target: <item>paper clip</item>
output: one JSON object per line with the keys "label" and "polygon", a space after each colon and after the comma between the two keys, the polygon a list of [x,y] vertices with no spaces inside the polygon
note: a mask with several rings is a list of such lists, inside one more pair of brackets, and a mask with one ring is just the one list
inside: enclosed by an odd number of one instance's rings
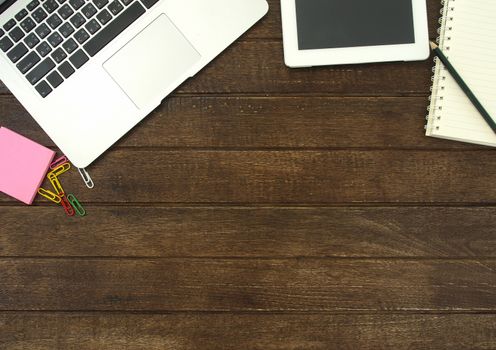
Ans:
{"label": "paper clip", "polygon": [[68,216],[74,216],[75,214],[75,212],[73,208],[66,197],[61,197],[61,203],[65,211]]}
{"label": "paper clip", "polygon": [[67,199],[74,209],[77,214],[82,217],[86,215],[86,211],[85,210],[81,204],[73,194],[68,194],[67,197]]}
{"label": "paper clip", "polygon": [[64,191],[59,180],[58,179],[54,174],[50,173],[48,174],[48,178],[55,190],[58,196],[63,197],[64,195]]}
{"label": "paper clip", "polygon": [[86,185],[89,189],[95,188],[94,187],[94,183],[89,174],[86,170],[85,168],[78,168],[78,170]]}
{"label": "paper clip", "polygon": [[45,198],[57,204],[60,204],[61,202],[61,197],[54,193],[50,191],[43,188],[39,188],[38,190],[38,194],[39,194]]}
{"label": "paper clip", "polygon": [[52,174],[55,176],[59,176],[64,173],[68,171],[71,167],[70,163],[64,163],[57,167],[48,174]]}
{"label": "paper clip", "polygon": [[50,168],[51,169],[53,170],[54,169],[65,163],[68,163],[68,161],[67,157],[63,155],[51,163]]}

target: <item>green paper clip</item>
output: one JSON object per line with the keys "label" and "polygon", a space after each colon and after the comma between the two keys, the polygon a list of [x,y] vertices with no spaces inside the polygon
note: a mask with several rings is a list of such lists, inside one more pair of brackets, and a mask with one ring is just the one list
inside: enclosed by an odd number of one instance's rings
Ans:
{"label": "green paper clip", "polygon": [[68,194],[67,197],[68,200],[71,205],[74,209],[78,215],[82,217],[86,215],[86,211],[85,210],[81,204],[73,194]]}

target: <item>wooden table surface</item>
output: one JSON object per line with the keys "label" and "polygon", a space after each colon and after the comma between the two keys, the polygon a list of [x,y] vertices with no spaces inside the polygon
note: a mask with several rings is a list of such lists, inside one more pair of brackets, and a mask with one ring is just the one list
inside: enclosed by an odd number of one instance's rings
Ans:
{"label": "wooden table surface", "polygon": [[[271,13],[203,71],[182,86],[151,115],[89,169],[97,187],[88,191],[75,170],[62,177],[64,186],[79,197],[88,210],[87,218],[66,218],[62,209],[39,199],[32,208],[0,195],[0,350],[169,349],[496,349],[496,158],[493,149],[428,138],[423,133],[432,61],[331,67],[291,70],[283,65],[279,1],[270,0]],[[0,85],[0,123],[50,147],[55,147],[6,88]],[[435,37],[440,5],[437,0],[428,0],[431,37]]]}

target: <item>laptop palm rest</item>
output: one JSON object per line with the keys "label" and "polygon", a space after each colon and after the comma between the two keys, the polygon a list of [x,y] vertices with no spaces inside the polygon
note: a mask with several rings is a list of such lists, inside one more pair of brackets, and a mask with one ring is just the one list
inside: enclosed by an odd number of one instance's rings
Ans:
{"label": "laptop palm rest", "polygon": [[186,79],[191,68],[200,60],[201,56],[166,15],[162,14],[104,63],[103,67],[112,78],[139,108],[146,107],[153,103],[158,103],[170,92],[171,88],[175,88]]}

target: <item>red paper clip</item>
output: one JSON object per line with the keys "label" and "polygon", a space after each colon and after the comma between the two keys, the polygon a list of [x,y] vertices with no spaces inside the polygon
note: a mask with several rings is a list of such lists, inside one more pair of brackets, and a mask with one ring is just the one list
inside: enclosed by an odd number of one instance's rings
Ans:
{"label": "red paper clip", "polygon": [[61,197],[61,203],[65,211],[68,216],[73,216],[75,215],[75,211],[74,209],[69,202],[67,198],[67,197],[63,196],[65,197]]}

